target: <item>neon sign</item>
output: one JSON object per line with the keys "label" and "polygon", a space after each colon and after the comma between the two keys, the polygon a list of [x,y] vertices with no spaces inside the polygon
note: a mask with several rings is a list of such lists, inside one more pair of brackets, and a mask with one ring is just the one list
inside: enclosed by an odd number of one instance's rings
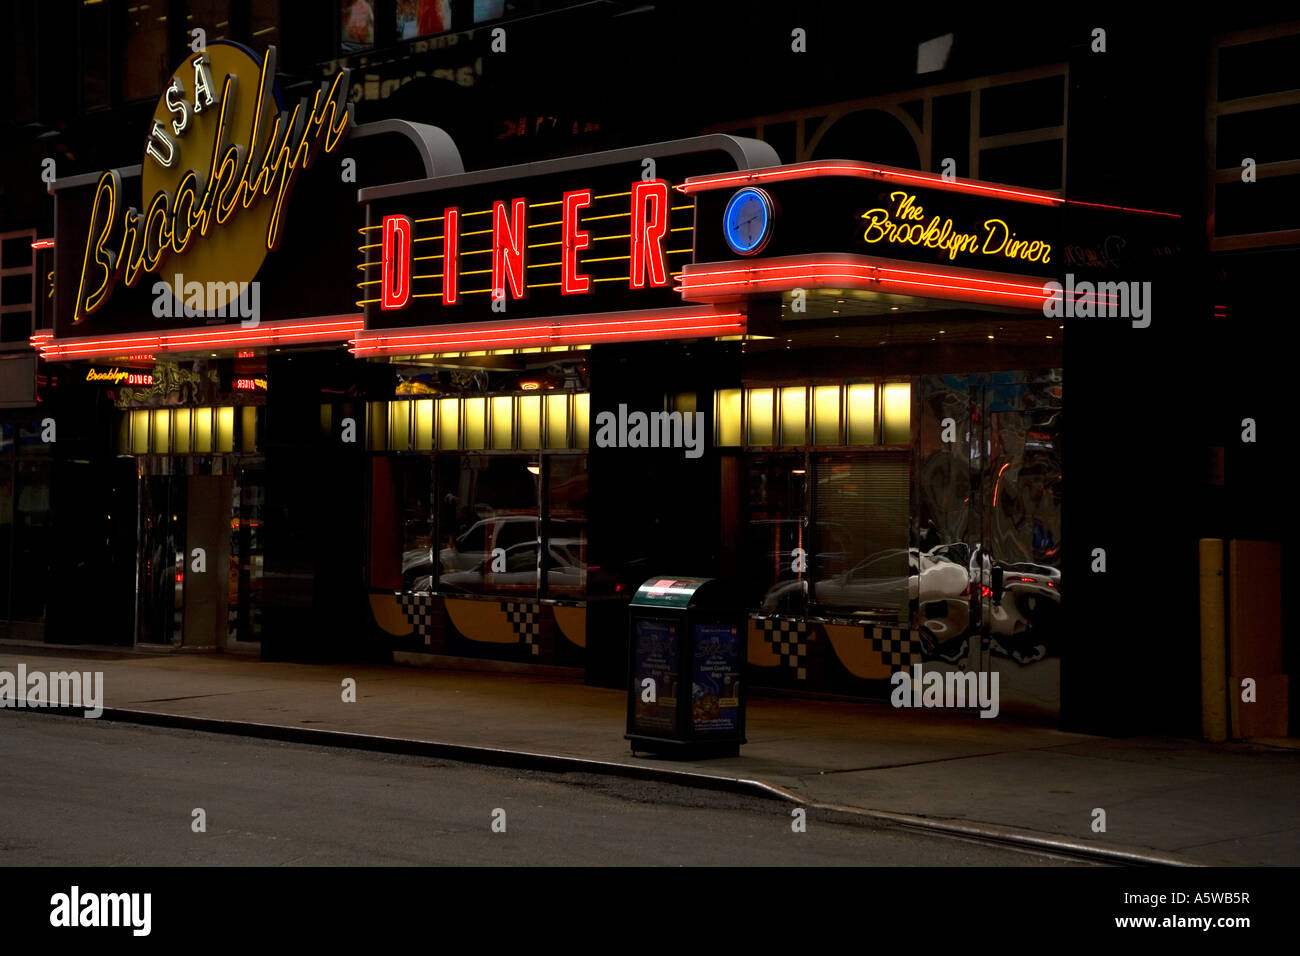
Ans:
{"label": "neon sign", "polygon": [[1019,239],[1003,218],[985,219],[981,232],[967,233],[957,231],[951,218],[942,220],[935,214],[926,223],[924,210],[912,193],[897,189],[889,194],[894,207],[877,207],[860,214],[867,222],[862,239],[870,245],[881,242],[926,247],[944,252],[950,260],[956,260],[959,255],[991,255],[1016,260],[1046,264],[1051,262],[1051,244],[1045,241]]}
{"label": "neon sign", "polygon": [[102,371],[93,367],[87,370],[85,381],[90,382],[107,382],[116,385],[124,382],[129,385],[153,385],[153,373],[145,372],[133,372],[115,367]]}
{"label": "neon sign", "polygon": [[[145,211],[123,207],[121,176],[115,169],[103,173],[96,187],[72,320],[78,323],[104,306],[118,281],[132,288],[144,274],[157,272],[170,255],[187,255],[186,274],[217,270],[223,279],[252,280],[265,254],[278,248],[282,232],[284,206],[301,171],[311,166],[320,151],[333,152],[349,128],[348,71],[339,72],[329,85],[321,84],[308,109],[305,97],[291,112],[277,110],[272,86],[276,63],[275,47],[269,47],[260,64],[244,49],[228,43],[216,43],[189,59],[176,73],[160,101],[145,148],[143,195],[152,196]],[[199,154],[207,163],[180,172],[188,132],[211,135]],[[232,230],[232,239],[211,250],[191,243],[208,238],[215,224]],[[256,93],[242,103],[235,94],[242,81]],[[193,95],[188,99],[183,75],[192,69]],[[109,246],[120,231],[115,249]],[[224,79],[214,83],[214,71]]]}
{"label": "neon sign", "polygon": [[[689,254],[690,249],[669,250],[671,191],[668,181],[656,179],[632,183],[627,192],[597,197],[591,188],[564,191],[559,200],[531,203],[524,195],[494,200],[489,209],[465,211],[456,206],[444,207],[441,216],[419,219],[400,213],[384,215],[381,224],[380,295],[377,301],[382,310],[404,310],[416,296],[438,298],[444,306],[457,305],[463,295],[489,291],[493,300],[527,299],[531,288],[558,287],[565,296],[591,294],[595,282],[622,281],[630,289],[666,288],[670,283],[669,254]],[[626,241],[626,255],[611,254],[605,248],[592,262],[627,261],[628,274],[617,278],[595,277],[584,268],[582,253],[590,251],[597,241]],[[559,267],[558,281],[530,283],[528,269]],[[560,227],[558,240],[530,243],[530,228]],[[491,274],[489,289],[461,289],[461,277]],[[490,247],[463,250],[462,239],[483,234],[491,234]],[[490,214],[491,228],[463,230],[464,218]],[[438,292],[412,293],[412,281],[428,279],[439,281]],[[441,241],[441,252],[416,256],[417,242]],[[619,232],[597,236],[589,224],[612,220]],[[441,223],[441,234],[415,235],[423,223]],[[475,261],[468,270],[463,267],[466,256],[491,254],[490,265]],[[420,274],[419,262],[438,261],[442,266],[432,274]],[[555,248],[559,251],[549,253],[541,263],[532,262],[534,250]],[[539,223],[533,209],[560,207],[559,211],[543,213]]]}

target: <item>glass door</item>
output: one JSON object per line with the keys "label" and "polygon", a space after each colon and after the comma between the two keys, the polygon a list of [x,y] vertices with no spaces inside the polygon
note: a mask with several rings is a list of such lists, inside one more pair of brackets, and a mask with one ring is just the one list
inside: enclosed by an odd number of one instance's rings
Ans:
{"label": "glass door", "polygon": [[[983,631],[992,656],[1021,668],[1040,662],[1053,662],[1059,657],[1061,582],[1061,434],[1062,416],[1059,377],[1025,375],[1014,381],[993,381],[985,392],[988,466],[984,476],[985,488],[981,538],[986,541],[989,576]],[[1057,688],[1044,686],[1028,691],[1039,697],[1056,697]],[[1015,682],[1038,683],[1016,675]]]}
{"label": "glass door", "polygon": [[227,647],[260,641],[264,546],[265,472],[260,464],[255,466],[242,466],[236,469],[231,502],[230,547],[227,612],[228,616]]}
{"label": "glass door", "polygon": [[1059,713],[1059,639],[1061,543],[1061,370],[919,377],[915,476],[916,502],[914,617],[926,659],[963,670],[998,671],[1001,695],[1036,711]]}
{"label": "glass door", "polygon": [[182,474],[152,474],[153,466],[165,465],[165,460],[157,461],[142,458],[138,483],[139,513],[137,564],[137,642],[147,644],[181,644],[183,634],[184,610],[186,495],[186,477]]}

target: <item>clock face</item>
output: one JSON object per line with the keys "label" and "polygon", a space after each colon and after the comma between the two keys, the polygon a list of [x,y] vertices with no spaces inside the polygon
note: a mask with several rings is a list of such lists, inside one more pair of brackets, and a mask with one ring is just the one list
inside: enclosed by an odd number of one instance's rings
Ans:
{"label": "clock face", "polygon": [[771,197],[765,190],[754,187],[746,187],[736,192],[727,204],[724,214],[724,235],[731,249],[740,255],[753,255],[762,250],[770,238],[773,222],[773,205]]}

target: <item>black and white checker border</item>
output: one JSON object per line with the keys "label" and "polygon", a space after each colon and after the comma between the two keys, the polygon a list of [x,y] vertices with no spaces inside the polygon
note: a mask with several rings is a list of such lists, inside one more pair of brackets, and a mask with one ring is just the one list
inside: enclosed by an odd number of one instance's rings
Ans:
{"label": "black and white checker border", "polygon": [[501,608],[506,614],[514,633],[531,649],[530,653],[535,656],[540,654],[539,640],[541,631],[539,603],[533,602],[501,602]]}
{"label": "black and white checker border", "polygon": [[433,616],[434,597],[429,593],[407,592],[400,592],[398,596],[399,604],[408,621],[426,646],[430,645],[434,621]]}
{"label": "black and white checker border", "polygon": [[784,666],[794,669],[798,680],[807,680],[806,658],[808,646],[809,629],[806,621],[774,618],[761,618],[759,623],[764,639],[778,656]]}
{"label": "black and white checker border", "polygon": [[873,650],[880,655],[883,663],[892,669],[909,668],[915,663],[921,661],[922,647],[919,639],[910,628],[868,625],[865,630]]}

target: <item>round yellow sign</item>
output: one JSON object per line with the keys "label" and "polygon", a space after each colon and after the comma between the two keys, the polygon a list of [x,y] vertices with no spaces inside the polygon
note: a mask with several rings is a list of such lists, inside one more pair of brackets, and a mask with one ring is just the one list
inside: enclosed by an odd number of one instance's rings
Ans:
{"label": "round yellow sign", "polygon": [[[218,41],[208,46],[204,52],[192,54],[175,72],[152,117],[164,128],[173,151],[170,165],[164,165],[157,157],[168,158],[167,144],[151,136],[142,165],[142,200],[146,211],[160,191],[168,194],[167,205],[174,209],[180,184],[191,170],[197,174],[197,195],[202,196],[211,178],[216,176],[223,154],[232,143],[241,147],[241,162],[260,159],[265,152],[279,112],[270,90],[274,77],[268,77],[265,96],[258,96],[263,65],[241,46]],[[277,205],[273,194],[247,208],[236,208],[225,223],[199,237],[197,228],[183,253],[168,256],[162,277],[172,286],[175,274],[184,276],[178,288],[194,280],[216,292],[208,307],[224,307],[233,288],[225,284],[253,281],[268,251],[266,236]],[[256,144],[250,141],[256,119]],[[219,126],[221,142],[216,142]]]}

